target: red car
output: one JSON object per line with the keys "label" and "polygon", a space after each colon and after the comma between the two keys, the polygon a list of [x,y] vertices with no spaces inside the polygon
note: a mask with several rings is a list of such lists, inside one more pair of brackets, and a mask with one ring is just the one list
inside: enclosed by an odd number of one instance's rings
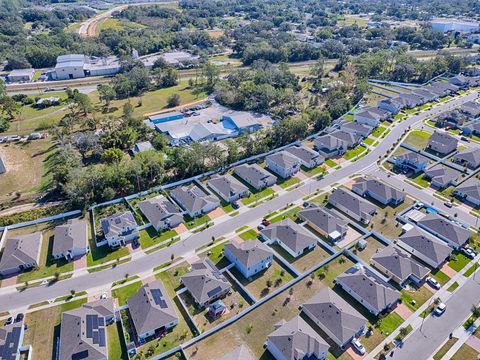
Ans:
{"label": "red car", "polygon": [[262,221],[262,225],[267,226],[271,225],[271,224],[267,219],[263,219]]}

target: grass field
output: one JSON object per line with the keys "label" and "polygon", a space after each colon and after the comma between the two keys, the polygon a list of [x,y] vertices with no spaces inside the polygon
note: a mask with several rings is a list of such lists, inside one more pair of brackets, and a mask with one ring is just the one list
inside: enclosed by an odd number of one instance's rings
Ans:
{"label": "grass field", "polygon": [[265,188],[265,189],[261,191],[254,194],[250,194],[248,197],[244,198],[241,200],[244,205],[248,205],[254,202],[264,198],[272,195],[275,193],[273,189],[271,188]]}
{"label": "grass field", "polygon": [[458,341],[458,338],[451,338],[433,355],[433,359],[436,360],[441,360],[452,346]]}
{"label": "grass field", "polygon": [[471,260],[463,254],[461,253],[454,252],[454,259],[449,261],[448,264],[449,267],[458,272],[462,270]]}
{"label": "grass field", "polygon": [[426,179],[424,178],[423,173],[418,174],[420,175],[415,176],[417,177],[411,179],[413,182],[423,188],[430,186],[430,182]]}
{"label": "grass field", "polygon": [[211,219],[207,216],[209,215],[203,215],[199,217],[191,218],[187,215],[185,217],[185,226],[189,229],[203,225],[209,221]]}
{"label": "grass field", "polygon": [[288,218],[293,219],[291,220],[296,221],[298,212],[302,210],[300,207],[294,207],[281,214],[275,216],[269,219],[270,223],[275,223],[285,219]]}
{"label": "grass field", "polygon": [[424,149],[428,143],[428,139],[429,139],[431,135],[429,132],[421,130],[414,130],[409,133],[409,134],[405,140],[405,143],[418,149]]}
{"label": "grass field", "polygon": [[436,269],[431,272],[432,275],[442,286],[446,284],[450,279],[450,277],[441,271],[437,269]]}
{"label": "grass field", "polygon": [[142,248],[143,249],[151,247],[176,236],[177,232],[174,230],[169,230],[158,233],[152,225],[146,229],[139,232],[139,242]]}
{"label": "grass field", "polygon": [[120,322],[116,322],[111,324],[107,327],[108,349],[108,358],[111,359],[128,360],[128,355],[125,343],[124,341]]}
{"label": "grass field", "polygon": [[385,132],[386,128],[386,127],[381,126],[377,126],[373,131],[372,134],[373,137],[377,138],[379,137]]}
{"label": "grass field", "polygon": [[453,356],[450,360],[461,360],[474,359],[478,359],[479,352],[478,352],[467,344],[463,344],[460,348]]}
{"label": "grass field", "polygon": [[290,178],[285,180],[281,182],[279,182],[279,186],[284,189],[294,185],[300,182],[300,180],[296,177],[292,177]]}
{"label": "grass field", "polygon": [[[401,292],[402,294],[400,298],[403,304],[410,308],[414,312],[429,299],[432,297],[433,293],[424,286],[420,287],[420,288],[413,291],[407,290],[402,290]],[[415,304],[412,303],[412,300],[414,300]]]}
{"label": "grass field", "polygon": [[127,300],[136,293],[141,286],[142,286],[142,282],[141,281],[137,281],[128,285],[121,287],[112,290],[112,297],[118,299],[118,302],[120,306],[126,304]]}
{"label": "grass field", "polygon": [[243,232],[240,234],[239,235],[240,238],[244,240],[253,240],[257,239],[258,234],[257,233],[255,230],[251,229],[250,229],[247,231]]}
{"label": "grass field", "polygon": [[363,153],[366,149],[364,146],[360,145],[359,145],[354,148],[347,150],[347,151],[343,157],[346,160],[350,160]]}

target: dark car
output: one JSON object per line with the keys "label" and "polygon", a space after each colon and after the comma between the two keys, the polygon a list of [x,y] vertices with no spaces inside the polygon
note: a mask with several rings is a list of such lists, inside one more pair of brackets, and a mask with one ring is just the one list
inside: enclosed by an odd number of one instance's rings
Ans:
{"label": "dark car", "polygon": [[24,317],[24,314],[23,313],[19,313],[19,315],[18,313],[15,319],[15,322],[19,322],[23,321]]}

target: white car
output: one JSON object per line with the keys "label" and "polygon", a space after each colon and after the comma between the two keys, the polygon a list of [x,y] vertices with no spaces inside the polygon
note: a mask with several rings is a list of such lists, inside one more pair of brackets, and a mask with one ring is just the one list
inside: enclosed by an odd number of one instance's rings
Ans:
{"label": "white car", "polygon": [[435,308],[434,313],[436,316],[440,316],[444,313],[446,309],[446,305],[443,303],[441,303]]}
{"label": "white car", "polygon": [[366,349],[365,348],[360,342],[357,338],[353,338],[351,342],[353,347],[359,354],[364,355],[366,353]]}
{"label": "white car", "polygon": [[462,253],[467,257],[471,259],[474,259],[476,255],[473,249],[469,247],[468,248],[462,247],[461,250]]}
{"label": "white car", "polygon": [[427,277],[427,279],[426,280],[429,285],[438,290],[439,289],[441,288],[440,283],[438,281],[431,277]]}

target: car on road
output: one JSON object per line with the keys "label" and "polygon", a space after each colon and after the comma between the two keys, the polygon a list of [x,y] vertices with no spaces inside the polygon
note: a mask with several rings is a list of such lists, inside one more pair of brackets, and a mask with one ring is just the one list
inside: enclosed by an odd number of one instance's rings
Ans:
{"label": "car on road", "polygon": [[441,287],[439,282],[433,278],[428,276],[426,280],[429,285],[436,289],[440,289]]}
{"label": "car on road", "polygon": [[359,354],[364,355],[366,352],[366,350],[364,346],[360,342],[357,338],[353,338],[351,342],[351,343],[353,347]]}
{"label": "car on road", "polygon": [[463,136],[462,135],[461,140],[469,143],[471,141],[469,139]]}
{"label": "car on road", "polygon": [[5,325],[9,325],[13,323],[14,322],[14,318],[11,316],[9,317],[8,317],[5,323]]}
{"label": "car on road", "polygon": [[100,299],[106,299],[107,297],[107,293],[102,293],[102,296],[101,294]]}
{"label": "car on road", "polygon": [[443,302],[436,306],[434,313],[436,316],[440,316],[445,312],[446,308],[446,304],[443,303]]}
{"label": "car on road", "polygon": [[267,227],[265,225],[261,224],[260,223],[257,227],[258,230],[260,231],[265,229]]}
{"label": "car on road", "polygon": [[453,206],[453,204],[449,202],[445,202],[444,205],[449,208],[452,208]]}

